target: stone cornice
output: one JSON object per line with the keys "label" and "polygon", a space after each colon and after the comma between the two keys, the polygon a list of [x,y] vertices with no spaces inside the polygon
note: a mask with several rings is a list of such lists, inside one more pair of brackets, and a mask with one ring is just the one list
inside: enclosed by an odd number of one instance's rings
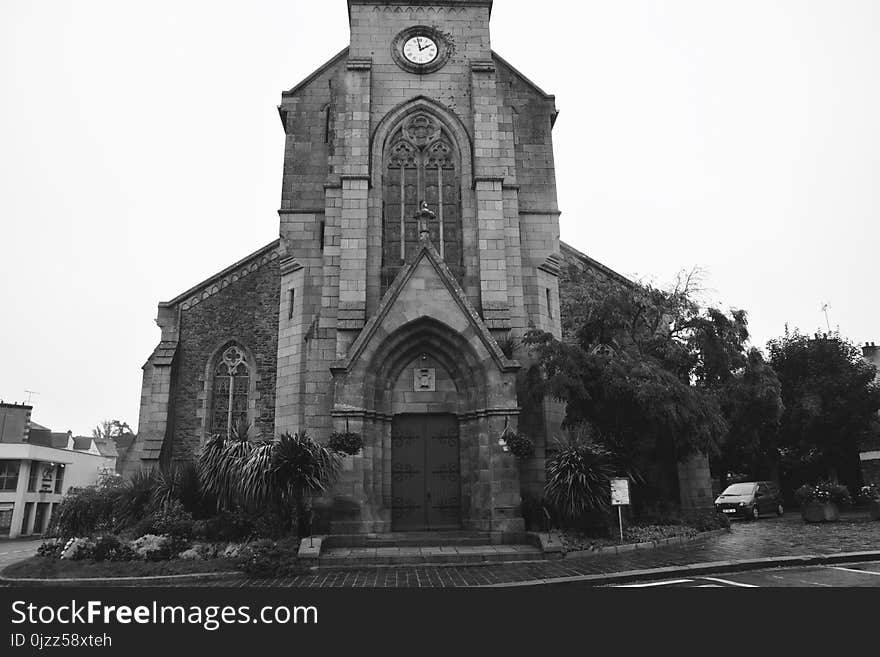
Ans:
{"label": "stone cornice", "polygon": [[326,210],[325,206],[320,208],[299,208],[279,209],[278,212],[279,216],[290,215],[302,215],[321,214],[325,214]]}
{"label": "stone cornice", "polygon": [[185,311],[217,293],[221,290],[265,265],[280,258],[278,252],[280,239],[273,242],[185,292],[168,302],[160,303],[159,308],[167,308],[179,305],[181,310]]}
{"label": "stone cornice", "polygon": [[[331,417],[338,418],[371,420],[389,423],[393,421],[395,415],[369,409],[342,407],[336,407],[331,412]],[[508,417],[519,416],[522,408],[514,407],[512,408],[491,408],[479,409],[456,414],[459,420],[464,421],[492,417]]]}
{"label": "stone cornice", "polygon": [[350,58],[347,63],[347,70],[352,71],[367,71],[371,70],[372,66],[372,60],[368,58]]}

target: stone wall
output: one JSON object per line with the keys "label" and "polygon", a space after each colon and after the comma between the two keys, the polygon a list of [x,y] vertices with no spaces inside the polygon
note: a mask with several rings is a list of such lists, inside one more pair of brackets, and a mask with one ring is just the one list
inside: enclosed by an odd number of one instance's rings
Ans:
{"label": "stone wall", "polygon": [[274,435],[275,396],[279,301],[279,267],[277,258],[267,262],[251,273],[232,282],[209,297],[180,312],[178,352],[176,358],[176,379],[172,395],[173,405],[171,434],[173,442],[171,452],[172,459],[190,459],[195,457],[209,430],[205,418],[211,414],[208,408],[211,377],[209,364],[224,345],[233,339],[248,352],[252,366],[252,393],[249,417],[257,434],[268,439]]}

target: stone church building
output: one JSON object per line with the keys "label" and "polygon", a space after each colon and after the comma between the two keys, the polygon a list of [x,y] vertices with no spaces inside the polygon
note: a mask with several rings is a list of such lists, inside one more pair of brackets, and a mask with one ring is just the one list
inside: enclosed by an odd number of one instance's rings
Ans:
{"label": "stone church building", "polygon": [[[558,272],[567,258],[604,276],[614,273],[560,242],[552,137],[557,110],[553,99],[490,48],[491,0],[349,0],[350,45],[298,85],[282,93],[279,114],[286,136],[279,239],[159,307],[160,342],[144,367],[135,467],[171,460],[193,459],[208,437],[246,421],[261,438],[302,430],[324,442],[332,431],[359,431],[365,443],[360,455],[344,458],[344,473],[332,492],[332,531],[347,534],[461,528],[503,534],[522,533],[521,496],[542,490],[546,450],[564,410],[550,401],[524,406],[516,386],[523,363],[506,356],[498,344],[533,327],[561,336]],[[536,456],[522,464],[498,442],[505,428],[526,430],[536,441]],[[683,475],[703,474],[698,464]]]}

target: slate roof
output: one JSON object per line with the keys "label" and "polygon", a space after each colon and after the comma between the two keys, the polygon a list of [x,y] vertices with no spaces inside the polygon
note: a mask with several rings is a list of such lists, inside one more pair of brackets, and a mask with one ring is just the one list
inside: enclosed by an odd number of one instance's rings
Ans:
{"label": "slate roof", "polygon": [[83,451],[87,451],[91,448],[93,439],[91,437],[86,437],[78,436],[74,438],[74,444],[73,446],[74,450]]}
{"label": "slate roof", "polygon": [[112,439],[96,439],[94,442],[101,455],[108,457],[118,457],[118,453],[117,448]]}

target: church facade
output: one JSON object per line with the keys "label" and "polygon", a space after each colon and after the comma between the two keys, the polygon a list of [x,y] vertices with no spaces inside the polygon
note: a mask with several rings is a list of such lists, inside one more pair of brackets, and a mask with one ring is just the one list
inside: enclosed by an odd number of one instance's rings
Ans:
{"label": "church facade", "polygon": [[[162,339],[145,366],[135,464],[139,467],[163,461],[194,459],[207,438],[245,422],[262,438],[304,430],[323,442],[334,431],[360,432],[365,446],[359,455],[344,458],[344,472],[331,494],[331,531],[348,534],[462,528],[502,535],[523,532],[522,497],[542,490],[547,443],[562,419],[562,408],[551,402],[525,403],[518,385],[524,363],[500,348],[533,327],[561,336],[558,276],[564,256],[560,245],[552,134],[557,112],[554,100],[491,49],[489,28],[492,0],[348,0],[351,44],[300,84],[282,94],[279,114],[286,136],[279,239],[158,308]],[[500,438],[505,429],[526,431],[537,443],[534,457],[523,463],[506,451]]]}

